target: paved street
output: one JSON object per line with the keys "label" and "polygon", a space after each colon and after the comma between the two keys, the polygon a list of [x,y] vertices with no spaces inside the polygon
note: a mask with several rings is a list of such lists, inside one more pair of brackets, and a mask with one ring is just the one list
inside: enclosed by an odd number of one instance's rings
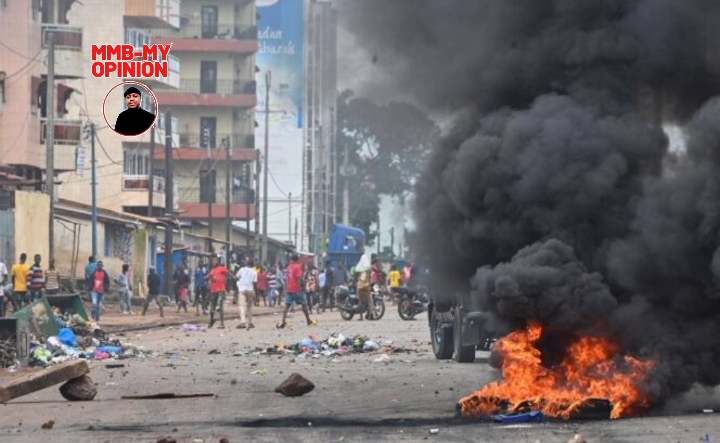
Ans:
{"label": "paved street", "polygon": [[[107,362],[92,362],[92,378],[99,384],[99,396],[90,403],[68,403],[54,387],[0,406],[0,439],[4,442],[33,442],[49,440],[53,443],[85,441],[102,442],[154,442],[162,436],[171,436],[179,442],[217,442],[224,437],[232,442],[249,441],[452,441],[565,442],[579,431],[589,441],[697,442],[705,433],[720,439],[720,422],[712,415],[646,418],[608,422],[497,425],[492,423],[459,421],[453,417],[456,399],[492,379],[495,374],[481,358],[474,364],[457,364],[451,361],[436,362],[430,350],[425,317],[412,322],[401,321],[392,306],[380,322],[342,321],[337,313],[327,313],[319,317],[319,326],[305,327],[300,313],[295,313],[287,330],[277,331],[274,326],[280,316],[271,314],[256,318],[256,330],[235,330],[236,320],[228,321],[228,329],[184,333],[178,326],[128,333],[120,339],[156,351],[156,358],[122,360],[125,368],[106,369]],[[302,358],[291,355],[263,355],[245,354],[256,346],[295,343],[310,334],[325,337],[333,331],[350,336],[360,333],[380,342],[388,340],[413,352],[388,354],[387,361],[383,353],[350,354],[339,357]],[[315,383],[317,389],[301,398],[286,398],[272,391],[291,372],[300,373]],[[184,394],[213,393],[216,397],[181,400],[121,400],[122,395],[166,393]],[[52,418],[56,422],[53,430],[41,430],[41,425]]]}

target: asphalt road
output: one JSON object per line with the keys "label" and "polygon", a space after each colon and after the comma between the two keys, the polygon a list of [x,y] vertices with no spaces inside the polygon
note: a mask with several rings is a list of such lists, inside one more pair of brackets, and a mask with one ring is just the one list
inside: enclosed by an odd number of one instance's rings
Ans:
{"label": "asphalt road", "polygon": [[[108,369],[105,362],[92,362],[92,378],[99,384],[99,396],[90,403],[67,403],[53,387],[0,406],[0,442],[154,442],[167,435],[181,442],[217,442],[224,437],[231,442],[252,441],[282,442],[309,441],[381,441],[566,442],[578,432],[589,442],[699,442],[707,433],[711,441],[720,441],[720,420],[714,415],[661,416],[611,421],[502,425],[486,422],[468,422],[454,418],[456,400],[498,376],[485,362],[488,355],[479,352],[476,364],[463,364],[436,360],[431,352],[425,317],[412,322],[401,321],[391,306],[383,319],[377,322],[343,321],[336,312],[321,315],[317,326],[306,327],[300,313],[294,315],[287,330],[276,331],[277,314],[255,319],[257,328],[249,331],[234,329],[237,320],[230,321],[227,329],[184,333],[176,327],[129,333],[121,339],[157,352],[152,358],[123,360],[124,368]],[[292,344],[311,334],[325,337],[333,331],[348,335],[363,334],[378,342],[388,341],[413,351],[382,357],[383,353],[353,354],[337,357],[301,358],[290,355],[258,355],[248,352],[257,346],[264,347],[279,343]],[[287,398],[273,392],[275,387],[292,372],[300,373],[315,383],[317,389],[301,398]],[[122,395],[141,395],[169,392],[180,394],[211,393],[216,395],[210,398],[163,400],[121,400]],[[51,419],[56,422],[52,430],[42,430],[41,425]]]}

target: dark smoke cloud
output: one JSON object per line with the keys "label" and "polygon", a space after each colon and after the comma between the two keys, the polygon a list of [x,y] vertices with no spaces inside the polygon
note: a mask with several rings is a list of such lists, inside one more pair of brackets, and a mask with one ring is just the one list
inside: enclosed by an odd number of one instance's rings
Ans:
{"label": "dark smoke cloud", "polygon": [[[657,399],[688,390],[695,383],[713,386],[720,383],[720,215],[720,99],[713,99],[720,91],[720,2],[709,0],[608,0],[604,1],[542,0],[529,1],[339,0],[347,29],[377,55],[377,63],[393,76],[399,94],[411,93],[429,108],[456,111],[456,123],[434,151],[416,189],[419,249],[430,263],[441,304],[451,303],[457,291],[472,291],[473,303],[487,311],[490,325],[502,333],[528,320],[540,320],[560,331],[611,334],[630,351],[660,360],[652,387]],[[670,160],[663,122],[682,125],[687,136],[687,153]]]}

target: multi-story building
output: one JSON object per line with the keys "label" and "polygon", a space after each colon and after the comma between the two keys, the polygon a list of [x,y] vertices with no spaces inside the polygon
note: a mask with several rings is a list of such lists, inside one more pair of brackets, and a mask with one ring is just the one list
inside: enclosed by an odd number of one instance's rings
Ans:
{"label": "multi-story building", "polygon": [[[180,26],[176,28],[153,28],[151,41],[155,43],[172,43],[171,53],[178,58],[181,69],[179,89],[168,85],[158,85],[156,90],[161,110],[172,116],[173,128],[178,134],[177,146],[173,151],[179,218],[191,224],[195,229],[211,220],[212,237],[223,238],[226,218],[226,179],[229,170],[231,189],[230,218],[235,221],[255,219],[256,207],[254,184],[256,154],[254,136],[256,93],[255,80],[255,54],[258,50],[255,5],[254,0],[182,0],[180,7]],[[162,168],[165,152],[158,146],[155,151],[156,169]]]}
{"label": "multi-story building", "polygon": [[81,121],[71,116],[68,110],[70,98],[76,90],[71,86],[72,80],[83,77],[83,29],[69,19],[69,9],[76,7],[73,1],[50,0],[41,2],[36,0],[20,0],[10,2],[0,1],[0,90],[0,163],[11,166],[16,175],[35,181],[38,191],[43,188],[46,159],[45,138],[48,130],[47,125],[46,87],[48,36],[51,30],[55,41],[55,147],[54,164],[56,172],[74,170],[78,144],[81,136]]}

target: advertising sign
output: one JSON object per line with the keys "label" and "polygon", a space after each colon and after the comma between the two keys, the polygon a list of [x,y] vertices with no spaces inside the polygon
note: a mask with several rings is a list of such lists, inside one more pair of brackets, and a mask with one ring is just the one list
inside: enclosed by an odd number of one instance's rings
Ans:
{"label": "advertising sign", "polygon": [[[298,199],[302,192],[302,166],[304,81],[304,0],[256,0],[259,49],[256,60],[259,70],[256,74],[258,100],[256,138],[256,146],[264,151],[266,77],[270,72],[269,135],[269,170],[271,177],[269,184],[268,232],[272,237],[288,241],[288,210],[288,194]],[[292,203],[293,218],[299,218],[301,207],[300,203]]]}

